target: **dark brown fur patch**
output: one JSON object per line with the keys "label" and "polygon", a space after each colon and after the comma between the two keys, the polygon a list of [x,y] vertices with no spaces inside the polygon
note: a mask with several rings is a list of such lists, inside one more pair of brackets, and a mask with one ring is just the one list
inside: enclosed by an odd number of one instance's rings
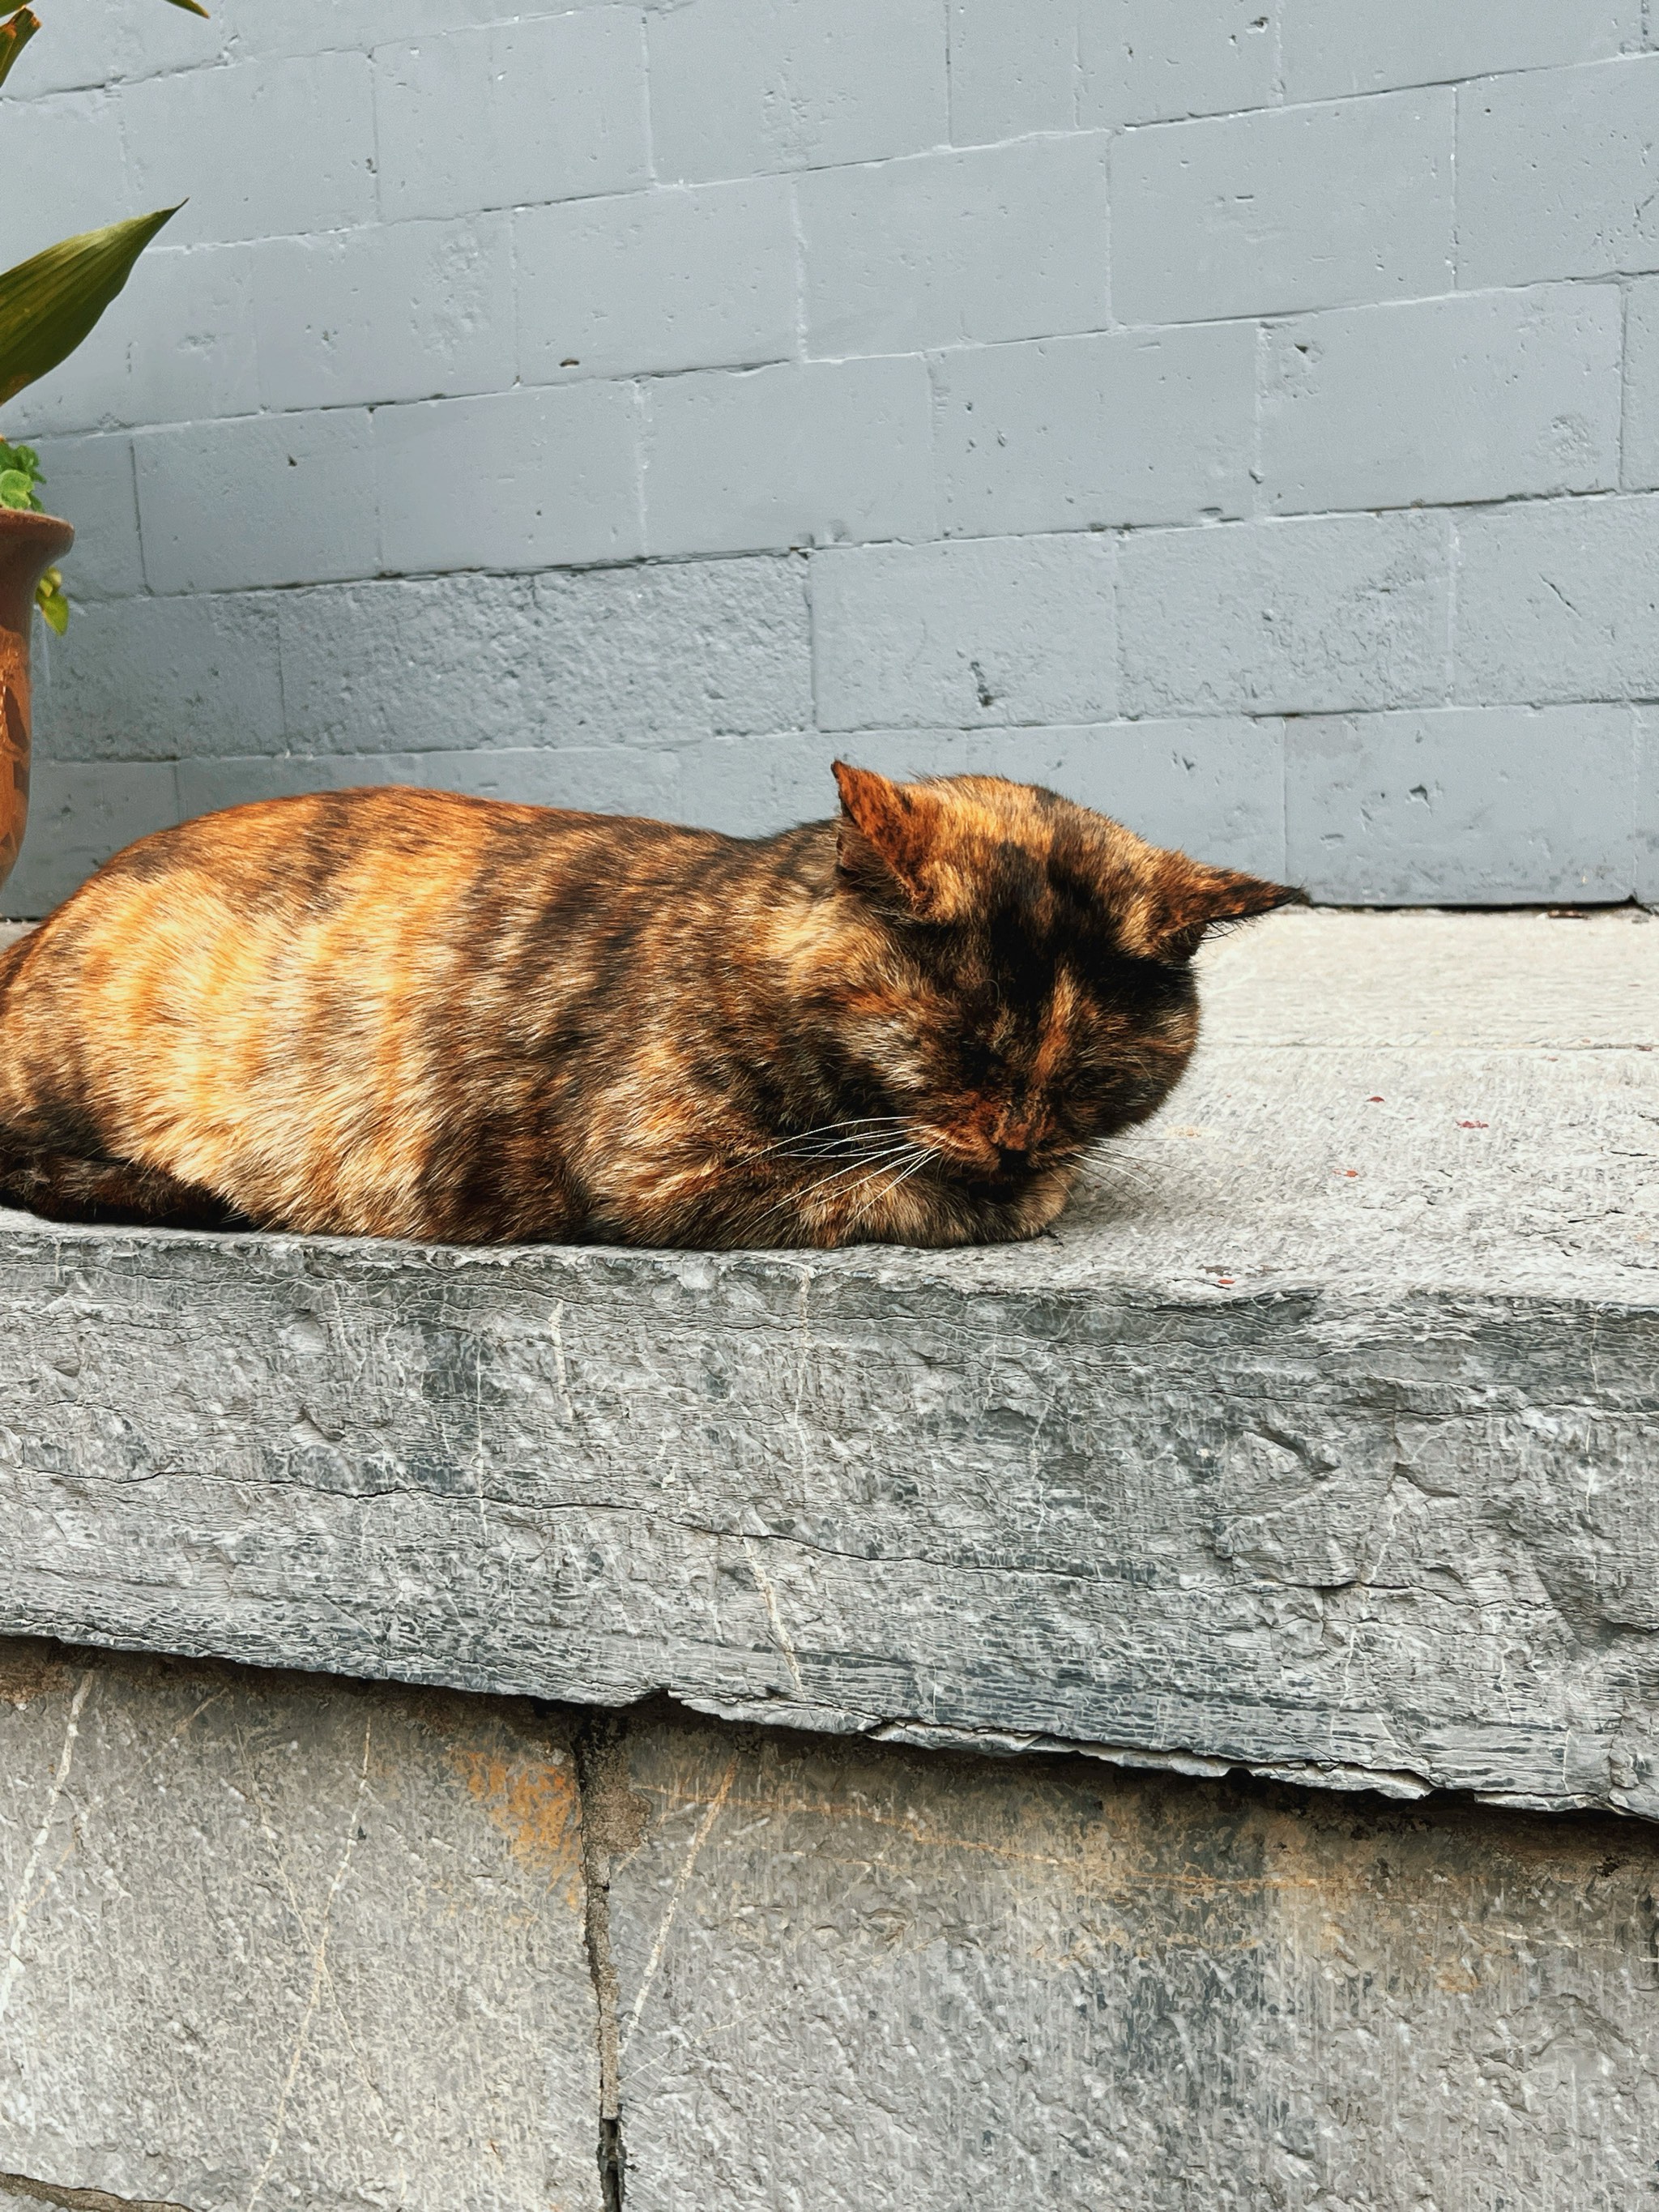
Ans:
{"label": "dark brown fur patch", "polygon": [[1211,924],[1265,910],[1299,894],[1148,846],[1120,825],[1039,788],[975,776],[906,787],[841,765],[842,817],[751,842],[665,825],[391,788],[339,793],[230,810],[129,848],[0,963],[0,1198],[48,1215],[480,1242],[581,1239],[673,1245],[947,1244],[1031,1236],[1059,1212],[1089,1147],[1154,1111],[1187,1065],[1198,1026],[1189,957]]}

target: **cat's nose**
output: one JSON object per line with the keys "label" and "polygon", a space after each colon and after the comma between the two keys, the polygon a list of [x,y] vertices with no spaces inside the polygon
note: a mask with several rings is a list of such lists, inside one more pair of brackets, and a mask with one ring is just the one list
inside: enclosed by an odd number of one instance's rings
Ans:
{"label": "cat's nose", "polygon": [[1028,1110],[1004,1109],[990,1133],[991,1139],[1005,1168],[1023,1165],[1038,1142],[1042,1133],[1037,1118]]}

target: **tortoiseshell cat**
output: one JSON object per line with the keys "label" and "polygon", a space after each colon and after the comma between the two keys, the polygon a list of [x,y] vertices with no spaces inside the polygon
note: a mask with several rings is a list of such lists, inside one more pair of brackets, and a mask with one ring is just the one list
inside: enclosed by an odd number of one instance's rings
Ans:
{"label": "tortoiseshell cat", "polygon": [[753,842],[658,823],[381,787],[257,804],[201,819],[131,846],[0,960],[0,1198],[48,1216],[480,1243],[562,1239],[676,1246],[832,1246],[866,1240],[938,1246],[1032,1237],[1059,1214],[1090,1146],[1152,1114],[1182,1073],[1198,1033],[1190,958],[1208,926],[1273,908],[1301,894],[1148,846],[1120,825],[1041,788],[975,775],[906,786],[837,763],[842,816]]}

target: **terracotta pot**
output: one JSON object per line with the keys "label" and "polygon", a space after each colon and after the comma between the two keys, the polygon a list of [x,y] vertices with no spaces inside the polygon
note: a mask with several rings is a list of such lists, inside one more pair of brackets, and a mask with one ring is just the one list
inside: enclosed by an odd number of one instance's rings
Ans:
{"label": "terracotta pot", "polygon": [[42,574],[63,557],[73,543],[74,532],[70,524],[46,515],[0,508],[0,886],[3,885],[19,855],[27,822],[30,772],[31,718],[30,645],[34,586]]}

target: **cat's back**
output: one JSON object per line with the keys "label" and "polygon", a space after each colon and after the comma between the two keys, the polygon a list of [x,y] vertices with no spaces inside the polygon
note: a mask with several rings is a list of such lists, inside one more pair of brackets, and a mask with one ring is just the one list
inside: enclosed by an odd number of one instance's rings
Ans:
{"label": "cat's back", "polygon": [[596,815],[400,787],[374,787],[258,801],[208,815],[136,842],[107,862],[29,939],[27,967],[37,978],[94,960],[103,978],[165,959],[173,970],[239,946],[242,965],[265,954],[290,969],[312,945],[369,957],[377,945],[406,952],[426,934],[454,945],[473,937],[475,957],[487,923],[500,928],[562,907],[568,924],[578,920],[578,885],[599,906],[624,886],[672,876],[730,841],[643,818]]}
{"label": "cat's back", "polygon": [[650,872],[730,840],[645,818],[593,814],[396,786],[354,788],[255,802],[215,812],[143,838],[119,852],[52,916],[49,927],[111,912],[219,895],[250,921],[265,915],[295,922],[357,900],[445,899],[455,908],[483,881],[531,894],[570,872]]}
{"label": "cat's back", "polygon": [[732,841],[640,818],[587,814],[398,787],[376,787],[261,801],[203,817],[126,847],[8,955],[0,970],[0,1074],[31,1083],[51,1071],[70,1082],[97,1063],[217,1054],[227,1069],[274,1036],[290,1051],[339,1052],[367,1020],[387,1026],[448,1000],[460,1006],[513,990],[526,963],[555,982],[562,966],[582,973],[585,942],[621,908],[644,917],[673,900],[676,878],[707,868]]}

